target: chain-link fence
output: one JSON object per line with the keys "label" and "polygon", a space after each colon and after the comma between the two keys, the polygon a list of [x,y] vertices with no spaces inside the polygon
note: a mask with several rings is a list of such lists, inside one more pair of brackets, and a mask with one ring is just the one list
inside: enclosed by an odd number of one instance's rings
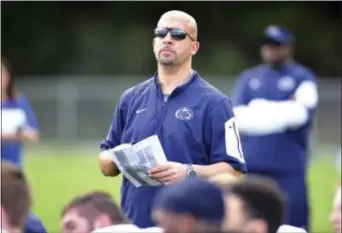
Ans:
{"label": "chain-link fence", "polygon": [[[70,142],[74,143],[83,142],[100,142],[106,134],[112,117],[115,106],[121,94],[125,89],[146,79],[146,77],[117,76],[113,77],[92,77],[91,79],[86,77],[57,77],[54,79],[49,78],[47,82],[42,79],[28,78],[19,83],[22,91],[29,97],[40,122],[43,142],[59,142],[63,143]],[[336,79],[322,78],[319,82],[319,87],[320,101],[317,113],[314,142],[325,145],[331,145],[338,147],[341,141],[341,79]],[[207,80],[225,93],[229,95],[232,89],[235,79],[227,77],[206,77]]]}

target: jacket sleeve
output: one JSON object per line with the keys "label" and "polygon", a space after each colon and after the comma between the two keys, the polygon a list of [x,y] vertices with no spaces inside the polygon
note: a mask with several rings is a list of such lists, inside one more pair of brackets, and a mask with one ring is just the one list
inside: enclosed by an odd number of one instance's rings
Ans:
{"label": "jacket sleeve", "polygon": [[246,105],[249,103],[250,99],[249,94],[248,84],[249,76],[248,78],[249,73],[248,71],[244,71],[238,76],[237,80],[233,89],[232,98],[231,96],[232,100],[233,106]]}
{"label": "jacket sleeve", "polygon": [[224,98],[210,105],[213,106],[208,110],[206,119],[205,128],[205,139],[210,158],[210,163],[212,164],[220,162],[226,162],[230,165],[236,170],[243,172],[247,172],[246,166],[242,150],[239,133],[235,125],[235,117],[230,103],[228,98]]}
{"label": "jacket sleeve", "polygon": [[316,77],[312,72],[308,71],[307,71],[305,75],[303,75],[301,82],[297,88],[294,94],[293,99],[295,102],[305,108],[308,112],[308,119],[301,124],[303,124],[312,119],[316,110],[318,104],[319,98],[317,83]]}
{"label": "jacket sleeve", "polygon": [[120,98],[119,102],[115,108],[111,123],[106,137],[102,142],[100,146],[101,151],[110,149],[120,145],[123,131],[125,124],[125,118],[127,110],[127,104],[129,96],[128,95],[130,90],[125,91]]}
{"label": "jacket sleeve", "polygon": [[39,125],[38,120],[34,111],[31,105],[29,99],[28,101],[27,97],[22,96],[24,97],[21,97],[21,106],[25,113],[26,117],[26,122],[27,126],[28,126],[35,129],[35,130],[39,131]]}
{"label": "jacket sleeve", "polygon": [[314,77],[311,73],[307,73],[302,79],[295,91],[291,99],[282,101],[270,101],[263,99],[254,99],[246,106],[238,106],[234,108],[234,112],[237,118],[237,123],[239,130],[242,134],[259,136],[284,132],[289,129],[297,129],[308,123],[313,117],[318,101],[318,95],[316,82]]}

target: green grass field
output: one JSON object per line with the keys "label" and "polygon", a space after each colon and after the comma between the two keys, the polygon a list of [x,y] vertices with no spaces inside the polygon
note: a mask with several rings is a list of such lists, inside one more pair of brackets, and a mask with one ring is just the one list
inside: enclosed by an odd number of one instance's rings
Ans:
{"label": "green grass field", "polygon": [[[34,211],[42,220],[50,232],[59,232],[60,217],[63,206],[74,196],[88,191],[99,190],[104,190],[110,192],[117,201],[119,200],[121,178],[106,178],[102,176],[98,168],[96,151],[56,149],[51,148],[42,150],[38,149],[28,152],[25,161],[25,169],[31,183],[35,200],[34,205]],[[333,197],[337,181],[340,179],[332,161],[325,159],[316,159],[311,163],[310,176],[312,221],[313,232],[332,232],[328,220],[331,209]]]}

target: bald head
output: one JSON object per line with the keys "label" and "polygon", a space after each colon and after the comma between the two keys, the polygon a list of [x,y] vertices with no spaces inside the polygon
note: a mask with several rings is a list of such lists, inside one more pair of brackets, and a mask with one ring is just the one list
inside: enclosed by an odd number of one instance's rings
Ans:
{"label": "bald head", "polygon": [[154,32],[155,34],[152,45],[156,59],[160,67],[167,67],[174,66],[178,67],[183,64],[191,68],[191,63],[192,57],[198,52],[200,44],[197,40],[197,24],[194,18],[185,12],[173,10],[174,11],[169,11],[163,14],[159,20],[157,27]]}
{"label": "bald head", "polygon": [[197,40],[198,30],[196,20],[190,15],[182,11],[174,10],[166,12],[162,15],[158,22],[158,27],[159,27],[163,24],[165,24],[165,22],[170,23],[174,22],[176,24],[183,24],[183,25],[189,34],[196,40]]}

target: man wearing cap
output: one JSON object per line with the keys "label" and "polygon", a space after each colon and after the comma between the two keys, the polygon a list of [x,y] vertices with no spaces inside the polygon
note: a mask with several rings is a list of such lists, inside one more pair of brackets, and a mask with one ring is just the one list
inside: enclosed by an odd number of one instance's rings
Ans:
{"label": "man wearing cap", "polygon": [[261,57],[265,63],[246,70],[241,73],[235,86],[234,93],[232,97],[237,124],[241,137],[241,141],[249,173],[263,175],[273,178],[280,186],[288,197],[288,211],[286,223],[293,226],[308,228],[308,211],[306,179],[308,156],[308,140],[310,136],[314,115],[318,100],[317,88],[315,75],[306,67],[292,60],[294,37],[287,29],[277,26],[269,26],[264,33],[264,39],[261,49]]}
{"label": "man wearing cap", "polygon": [[202,232],[220,232],[222,227],[225,213],[225,206],[223,194],[220,188],[211,182],[197,178],[193,178],[172,186],[167,186],[157,193],[154,202],[152,215],[159,227],[163,229],[164,233],[179,233]]}

